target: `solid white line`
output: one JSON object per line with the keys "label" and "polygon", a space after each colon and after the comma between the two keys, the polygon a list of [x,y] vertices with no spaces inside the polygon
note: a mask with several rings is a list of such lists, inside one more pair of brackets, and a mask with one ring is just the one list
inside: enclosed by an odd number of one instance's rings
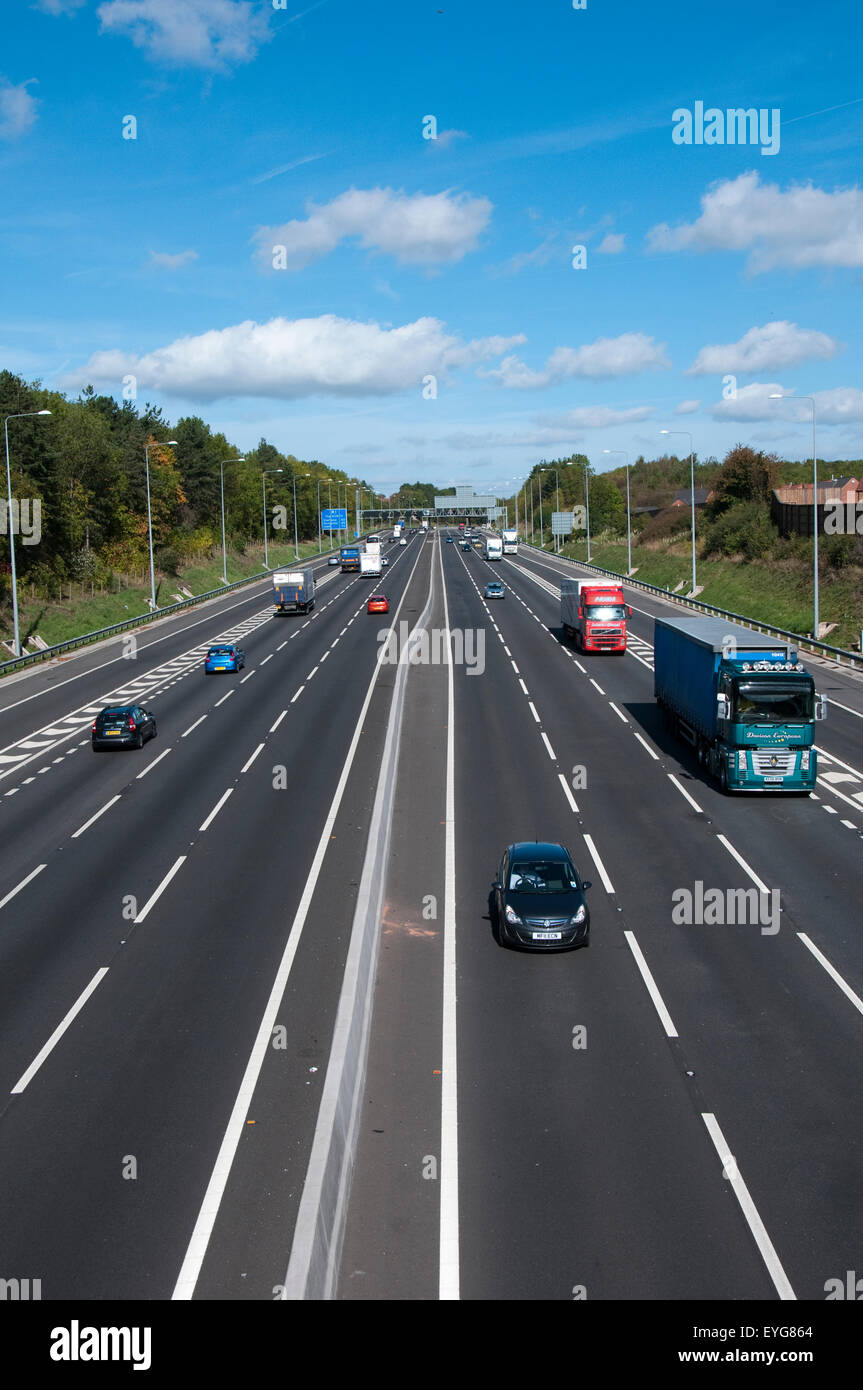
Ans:
{"label": "solid white line", "polygon": [[97,987],[104,975],[108,973],[108,967],[102,967],[98,971],[32,1062],[12,1089],[11,1094],[20,1094],[26,1087]]}
{"label": "solid white line", "polygon": [[772,1280],[781,1300],[786,1301],[796,1301],[796,1296],[760,1217],[746,1185],[739,1173],[736,1162],[713,1114],[702,1112],[702,1116],[723,1167],[723,1174],[729,1181]]}
{"label": "solid white line", "polygon": [[798,932],[798,937],[810,951],[858,1011],[863,1015],[863,1001],[845,981],[819,949],[811,940],[807,934]]}
{"label": "solid white line", "polygon": [[186,737],[204,721],[209,716],[206,715],[202,716],[181,735],[182,739]]}
{"label": "solid white line", "polygon": [[590,835],[584,834],[584,839],[596,867],[599,873],[606,891],[610,894],[614,893],[613,886]]}
{"label": "solid white line", "polygon": [[269,730],[269,733],[273,733],[279,726],[282,721],[285,717],[288,711],[287,710],[283,710]]}
{"label": "solid white line", "polygon": [[156,902],[185,861],[186,855],[179,857],[171,869],[164,878],[143,908],[134,919],[135,924],[142,922],[146,917]]}
{"label": "solid white line", "polygon": [[305,683],[298,688],[298,689],[292,698],[290,703],[294,703],[299,697],[305,688]]}
{"label": "solid white line", "polygon": [[682,785],[674,775],[669,773],[668,775],[670,780],[681,794],[690,804],[696,812],[704,814],[702,809],[694,799]]}
{"label": "solid white line", "polygon": [[[460,1249],[458,1172],[457,1007],[456,952],[455,839],[455,728],[453,663],[448,659],[448,717],[447,721],[445,863],[443,966],[441,1145],[440,1181],[439,1292],[439,1300],[458,1300],[460,1296]],[[448,605],[440,548],[438,554],[444,605],[444,620],[447,637],[447,652],[451,651]]]}
{"label": "solid white line", "polygon": [[285,639],[277,648],[276,650],[279,651],[283,649],[283,647],[287,645],[287,640],[289,639]]}
{"label": "solid white line", "polygon": [[265,745],[264,743],[260,743],[256,749],[241,770],[241,774],[245,773],[259,755]]}
{"label": "solid white line", "polygon": [[594,678],[590,677],[590,682],[601,695],[605,695],[605,691],[601,687]]}
{"label": "solid white line", "polygon": [[841,822],[843,826],[850,829],[855,830],[857,829],[856,824],[847,820],[843,819]]}
{"label": "solid white line", "polygon": [[308,682],[315,675],[319,668],[317,664],[308,675],[305,682]]}
{"label": "solid white line", "polygon": [[262,666],[268,662],[273,657],[274,653],[271,653],[261,661],[260,665]]}
{"label": "solid white line", "polygon": [[228,691],[227,694],[220,698],[216,703],[214,707],[218,707],[222,704],[236,692],[233,688],[232,690]]}
{"label": "solid white line", "polygon": [[768,894],[770,891],[723,834],[718,834],[718,838],[759,889],[761,893]]}
{"label": "solid white line", "polygon": [[534,718],[537,723],[541,723],[540,718],[532,701],[529,701],[529,707]]}
{"label": "solid white line", "polygon": [[655,760],[660,760],[658,754],[653,750],[640,733],[633,731],[636,738],[642,745],[654,761]]}
{"label": "solid white line", "polygon": [[328,657],[330,653],[329,649],[322,655],[320,664],[322,664]]}
{"label": "solid white line", "polygon": [[573,657],[574,662],[579,669],[583,674],[587,674],[586,668],[575,658]]}
{"label": "solid white line", "polygon": [[77,838],[81,835],[112,806],[121,798],[119,793],[112,798],[96,813],[74,833],[72,834],[72,838]]}
{"label": "solid white line", "polygon": [[554,761],[556,761],[556,756],[547,735],[543,730],[541,737],[544,742],[550,757]]}
{"label": "solid white line", "polygon": [[525,695],[528,696],[529,692],[527,687],[523,679],[519,677],[519,683]]}
{"label": "solid white line", "polygon": [[609,701],[610,706],[618,716],[626,725],[630,722],[613,701]]}
{"label": "solid white line", "polygon": [[559,780],[573,812],[578,814],[578,808],[564,774],[559,774]]}
{"label": "solid white line", "polygon": [[844,705],[830,697],[825,697],[829,703],[859,718],[863,718],[863,714]]}
{"label": "solid white line", "polygon": [[46,866],[44,863],[39,865],[33,870],[10,891],[0,902],[0,910],[11,900],[39,874]]}
{"label": "solid white line", "polygon": [[243,684],[249,679],[256,673],[255,668],[240,680],[239,684]]}
{"label": "solid white line", "polygon": [[152,769],[173,749],[167,748],[159,755],[141,772],[137,775],[136,780],[139,780],[146,776]]}
{"label": "solid white line", "polygon": [[634,934],[631,930],[625,930],[624,935],[629,945],[637,966],[665,1031],[668,1037],[677,1037],[678,1033],[664,1002]]}

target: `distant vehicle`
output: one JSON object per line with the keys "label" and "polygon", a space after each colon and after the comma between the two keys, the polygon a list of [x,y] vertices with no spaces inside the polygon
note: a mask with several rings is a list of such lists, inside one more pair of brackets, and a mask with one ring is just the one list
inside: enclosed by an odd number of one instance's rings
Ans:
{"label": "distant vehicle", "polygon": [[401,537],[401,527],[398,523],[393,530],[393,534],[392,539],[397,542]]}
{"label": "distant vehicle", "polygon": [[327,563],[329,567],[338,567],[340,564],[340,559],[338,555],[331,555],[328,559]]}
{"label": "distant vehicle", "polygon": [[786,792],[807,794],[815,789],[818,773],[814,723],[826,716],[826,704],[816,692],[812,675],[802,665],[792,644],[712,617],[656,618],[654,628],[654,692],[668,728],[694,747],[698,761],[717,777],[723,792]]}
{"label": "distant vehicle", "polygon": [[561,584],[561,622],[566,636],[574,638],[577,649],[583,652],[616,652],[623,655],[626,650],[626,618],[632,616],[632,608],[626,605],[622,587],[612,581],[603,583],[592,579],[578,580],[562,579]]}
{"label": "distant vehicle", "polygon": [[390,564],[388,557],[384,556],[381,559],[381,563],[382,567],[386,567]]}
{"label": "distant vehicle", "polygon": [[450,544],[454,543],[453,541],[453,537],[448,535],[447,537],[446,535],[446,543]]}
{"label": "distant vehicle", "polygon": [[429,523],[428,519],[423,519],[421,526],[422,531],[428,531],[429,527]]}
{"label": "distant vehicle", "polygon": [[205,674],[226,671],[238,671],[245,667],[245,658],[243,650],[234,645],[212,646],[205,655]]}
{"label": "distant vehicle", "polygon": [[400,547],[401,546],[406,546],[407,544],[407,540],[403,537],[402,537],[399,542]]}
{"label": "distant vehicle", "polygon": [[379,539],[370,537],[365,543],[364,552],[368,554],[380,554],[381,548],[381,544]]}
{"label": "distant vehicle", "polygon": [[355,572],[359,572],[360,568],[360,552],[358,546],[343,546],[340,551],[340,564],[342,573]]}
{"label": "distant vehicle", "polygon": [[381,556],[373,551],[362,553],[360,557],[360,572],[363,577],[380,577],[382,570]]}
{"label": "distant vehicle", "polygon": [[463,522],[459,524],[459,530],[463,532],[465,531],[465,523]]}
{"label": "distant vehicle", "polygon": [[501,561],[503,553],[503,543],[500,537],[490,535],[485,537],[484,544],[484,558],[488,561]]}
{"label": "distant vehicle", "polygon": [[496,581],[492,581],[485,586],[484,595],[486,599],[497,598],[502,600],[505,596],[505,588],[503,584]]}
{"label": "distant vehicle", "polygon": [[503,551],[504,554],[516,554],[518,551],[518,532],[514,529],[505,529],[502,531]]}
{"label": "distant vehicle", "polygon": [[278,572],[273,575],[273,599],[275,615],[294,613],[307,614],[314,606],[315,583],[313,570],[309,569],[298,571]]}
{"label": "distant vehicle", "polygon": [[381,536],[378,534],[372,534],[367,538],[366,545],[378,543],[379,544],[381,540]]}
{"label": "distant vehicle", "polygon": [[371,595],[368,600],[367,607],[367,613],[389,613],[389,606],[387,597],[382,594]]}
{"label": "distant vehicle", "polygon": [[469,541],[462,541],[461,546],[462,550],[467,552],[471,552],[473,548]]}
{"label": "distant vehicle", "polygon": [[129,746],[140,749],[146,740],[157,736],[156,720],[151,712],[138,705],[105,707],[97,715],[92,724],[91,737],[93,752],[112,746]]}
{"label": "distant vehicle", "polygon": [[567,849],[562,844],[543,842],[521,842],[510,845],[503,854],[497,877],[492,884],[496,920],[500,943],[505,946],[514,945],[536,950],[559,950],[589,944],[590,915],[585,898],[591,882],[581,880]]}

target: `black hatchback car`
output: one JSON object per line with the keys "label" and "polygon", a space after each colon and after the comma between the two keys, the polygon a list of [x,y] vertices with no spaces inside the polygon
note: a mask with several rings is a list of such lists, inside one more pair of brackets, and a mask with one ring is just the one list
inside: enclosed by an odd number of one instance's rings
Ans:
{"label": "black hatchback car", "polygon": [[561,844],[545,842],[520,842],[508,846],[502,858],[497,877],[492,885],[500,942],[504,945],[514,945],[535,950],[560,950],[589,944],[590,917],[585,894],[592,884],[581,879],[566,848]]}
{"label": "black hatchback car", "polygon": [[119,707],[113,706],[102,709],[96,717],[92,725],[92,747],[94,751],[112,746],[130,746],[140,749],[146,740],[157,736],[156,721],[152,713],[139,706],[133,705]]}

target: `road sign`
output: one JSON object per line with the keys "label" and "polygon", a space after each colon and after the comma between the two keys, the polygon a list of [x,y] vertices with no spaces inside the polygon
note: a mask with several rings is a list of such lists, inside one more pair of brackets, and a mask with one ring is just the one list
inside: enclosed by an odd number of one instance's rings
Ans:
{"label": "road sign", "polygon": [[321,530],[332,531],[346,530],[348,525],[347,520],[347,508],[323,509],[321,513]]}
{"label": "road sign", "polygon": [[552,512],[552,535],[570,535],[574,528],[573,512]]}

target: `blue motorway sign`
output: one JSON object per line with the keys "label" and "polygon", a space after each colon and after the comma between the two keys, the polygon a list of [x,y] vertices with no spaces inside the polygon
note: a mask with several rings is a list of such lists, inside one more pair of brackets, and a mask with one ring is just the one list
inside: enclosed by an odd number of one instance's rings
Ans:
{"label": "blue motorway sign", "polygon": [[321,530],[332,531],[347,530],[347,508],[326,508],[321,510]]}

